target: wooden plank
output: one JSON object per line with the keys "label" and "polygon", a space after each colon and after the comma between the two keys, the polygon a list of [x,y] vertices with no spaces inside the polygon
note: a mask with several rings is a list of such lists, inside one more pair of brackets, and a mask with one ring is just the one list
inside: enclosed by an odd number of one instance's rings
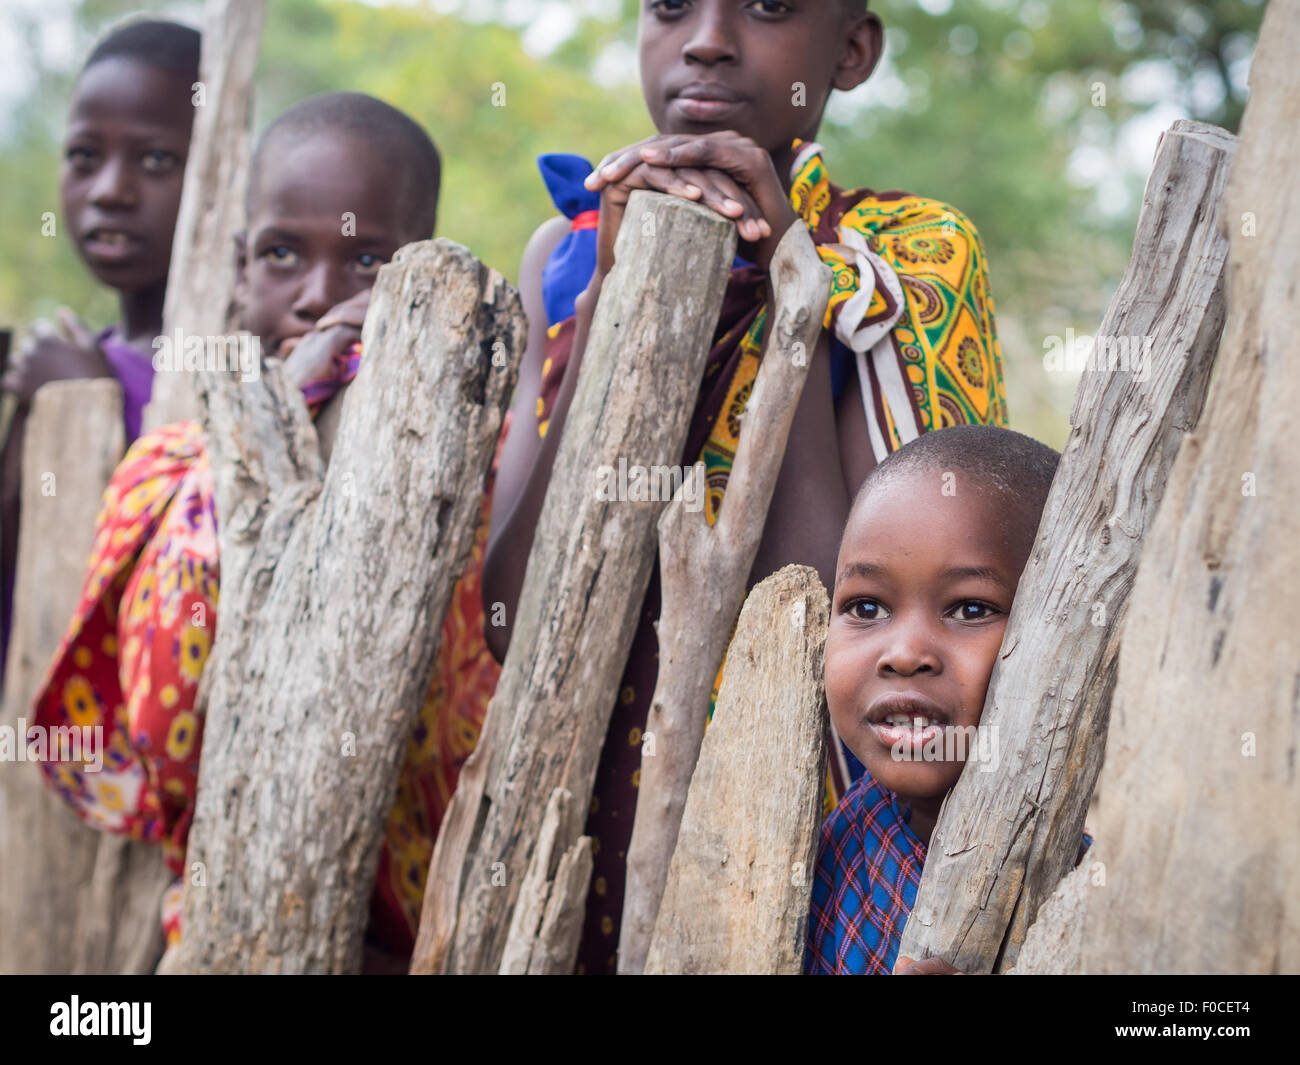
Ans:
{"label": "wooden plank", "polygon": [[557,788],[552,794],[543,817],[538,838],[512,917],[510,930],[499,971],[503,975],[542,975],[571,973],[576,960],[587,893],[593,863],[592,840],[584,835],[562,855],[556,844],[563,825],[570,819],[571,793]]}
{"label": "wooden plank", "polygon": [[917,899],[903,935],[899,953],[913,958],[942,957],[963,971],[986,972],[1011,966],[1038,909],[1076,859],[1086,811],[1101,765],[1122,629],[1137,565],[1179,445],[1200,416],[1222,327],[1227,250],[1220,213],[1233,139],[1217,127],[1179,121],[1160,142],[1143,205],[1130,266],[1098,332],[1101,338],[1128,338],[1129,354],[1150,347],[1145,360],[1083,373],[1078,390],[1070,435],[1017,596],[986,698],[980,729],[990,730],[999,756],[995,773],[968,767],[946,801],[932,838]]}
{"label": "wooden plank", "polygon": [[[236,274],[234,235],[243,228],[249,159],[254,76],[257,64],[265,0],[208,0],[204,18],[200,75],[203,102],[196,109],[180,210],[175,230],[164,312],[164,336],[172,336],[178,327],[188,336],[212,337],[230,334],[235,328],[234,302]],[[151,400],[144,412],[145,431],[177,421],[201,419],[194,373],[170,372],[155,375]]]}
{"label": "wooden plank", "polygon": [[452,588],[464,569],[481,509],[481,493],[511,392],[526,328],[517,293],[458,244],[440,240],[408,245],[378,275],[363,331],[364,361],[345,396],[334,454],[323,475],[314,431],[300,396],[286,384],[279,361],[270,360],[259,382],[206,372],[200,379],[216,494],[222,564],[221,619],[199,697],[207,715],[200,785],[188,856],[206,882],[187,889],[177,970],[211,972],[345,972],[357,970],[383,830],[403,754],[431,675]]}
{"label": "wooden plank", "polygon": [[[718,520],[710,527],[703,507],[692,510],[678,497],[659,522],[662,604],[658,632],[660,666],[648,716],[633,831],[629,847],[618,960],[619,973],[636,974],[643,969],[706,723],[712,689],[746,593],[794,417],[821,330],[832,280],[803,223],[797,221],[779,243],[771,264],[775,311],[758,374],[744,413],[744,427]],[[703,470],[697,468],[698,485],[690,498],[704,500]],[[702,600],[700,587],[711,590]]]}
{"label": "wooden plank", "polygon": [[1227,191],[1223,225],[1231,235],[1227,322],[1206,414],[1179,452],[1162,509],[1147,538],[1124,636],[1093,848],[1086,867],[1071,875],[1031,930],[1016,972],[1300,973],[1300,784],[1295,757],[1300,741],[1300,645],[1291,613],[1300,591],[1295,549],[1300,540],[1300,373],[1300,306],[1294,292],[1300,269],[1300,203],[1295,194],[1300,149],[1300,2],[1273,0],[1266,13],[1251,74],[1251,92]]}
{"label": "wooden plank", "polygon": [[734,255],[735,226],[708,209],[673,197],[634,191],[616,247],[616,264],[604,284],[530,555],[511,642],[477,750],[464,768],[435,849],[412,971],[497,972],[515,904],[536,843],[546,802],[557,787],[573,795],[572,812],[556,843],[565,852],[577,841],[590,800],[601,748],[652,568],[656,524],[668,500],[626,501],[603,499],[602,478],[623,460],[630,467],[678,466]]}
{"label": "wooden plank", "polygon": [[826,714],[823,693],[824,654],[830,602],[815,569],[790,565],[757,585],[746,600],[730,649],[715,716],[702,742],[645,968],[646,973],[799,974],[802,970],[826,765]]}
{"label": "wooden plank", "polygon": [[[170,879],[157,847],[109,836],[81,822],[45,782],[34,763],[0,762],[0,972],[39,974],[99,973],[127,974],[151,972],[162,952],[161,895]],[[49,383],[35,394],[24,440],[23,494],[13,620],[0,725],[15,729],[31,720],[30,708],[78,602],[103,491],[123,451],[122,393],[113,379]]]}

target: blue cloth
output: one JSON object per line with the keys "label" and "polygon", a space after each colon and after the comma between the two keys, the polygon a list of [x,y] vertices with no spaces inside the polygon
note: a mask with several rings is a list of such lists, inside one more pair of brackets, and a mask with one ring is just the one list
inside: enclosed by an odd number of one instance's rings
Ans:
{"label": "blue cloth", "polygon": [[916,899],[927,848],[911,830],[894,794],[881,787],[869,774],[861,776],[822,827],[814,877],[804,969],[808,975],[889,975],[896,961],[902,932]]}
{"label": "blue cloth", "polygon": [[[570,230],[554,249],[542,272],[543,297],[549,325],[554,325],[573,316],[576,299],[586,287],[595,271],[597,259],[597,230]],[[542,154],[537,161],[544,182],[556,208],[570,220],[587,211],[600,209],[600,194],[586,189],[583,181],[594,169],[589,161],[578,155],[559,153]]]}

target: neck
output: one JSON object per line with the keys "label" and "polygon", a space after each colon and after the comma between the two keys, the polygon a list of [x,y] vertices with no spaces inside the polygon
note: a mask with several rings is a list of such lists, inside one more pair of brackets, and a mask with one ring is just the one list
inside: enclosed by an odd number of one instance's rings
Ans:
{"label": "neck", "polygon": [[944,797],[927,797],[911,799],[899,794],[898,799],[910,806],[910,815],[908,826],[921,842],[928,847],[941,809]]}
{"label": "neck", "polygon": [[143,289],[120,293],[119,303],[124,339],[134,346],[149,347],[155,337],[161,334],[163,326],[163,314],[166,286],[165,280],[153,286]]}

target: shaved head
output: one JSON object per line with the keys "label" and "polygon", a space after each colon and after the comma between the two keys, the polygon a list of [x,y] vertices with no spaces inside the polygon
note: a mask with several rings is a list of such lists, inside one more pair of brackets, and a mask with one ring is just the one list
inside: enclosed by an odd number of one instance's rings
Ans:
{"label": "shaved head", "polygon": [[262,175],[270,158],[301,141],[322,134],[338,134],[364,146],[369,159],[382,162],[392,176],[395,195],[410,223],[410,240],[429,238],[435,230],[441,173],[440,156],[432,140],[420,125],[398,109],[364,93],[338,92],[311,97],[285,111],[264,131],[252,160],[248,193],[248,213],[252,218],[261,192]]}

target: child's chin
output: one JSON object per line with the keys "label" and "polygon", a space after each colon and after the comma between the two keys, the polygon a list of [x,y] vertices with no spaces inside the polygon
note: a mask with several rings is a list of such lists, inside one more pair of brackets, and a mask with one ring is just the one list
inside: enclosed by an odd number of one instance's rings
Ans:
{"label": "child's chin", "polygon": [[943,796],[955,785],[962,768],[961,763],[937,762],[913,762],[894,760],[887,750],[882,757],[870,757],[862,760],[865,768],[880,785],[888,790],[911,799],[938,798]]}

